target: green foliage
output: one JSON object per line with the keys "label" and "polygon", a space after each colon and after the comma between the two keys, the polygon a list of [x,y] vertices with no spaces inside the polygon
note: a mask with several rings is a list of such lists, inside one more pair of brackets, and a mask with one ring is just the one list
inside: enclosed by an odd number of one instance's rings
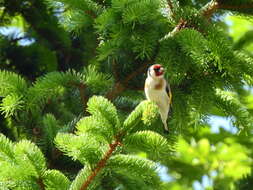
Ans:
{"label": "green foliage", "polygon": [[92,136],[88,134],[84,134],[79,136],[77,136],[70,134],[58,133],[58,134],[55,139],[55,142],[58,148],[69,156],[73,158],[74,160],[78,160],[82,163],[84,164],[88,163],[91,164],[95,164],[102,158],[103,154],[108,146],[104,140],[104,139],[100,138],[97,136]]}
{"label": "green foliage", "polygon": [[[89,167],[85,166],[82,170],[80,170],[75,179],[72,183],[70,187],[70,190],[73,190],[80,189],[85,180],[86,180],[91,172],[91,169]],[[96,180],[93,180],[92,184],[86,189],[90,190],[95,189],[97,187],[98,183]]]}
{"label": "green foliage", "polygon": [[[27,97],[28,109],[40,109],[46,102],[49,98],[54,98],[52,97],[58,96],[64,92],[64,88],[62,88],[66,85],[74,85],[79,83],[82,79],[81,80],[82,75],[78,73],[69,71],[71,72],[63,73],[53,72],[48,74],[45,76],[40,78],[34,83],[33,87],[29,88]],[[33,95],[36,94],[36,96]]]}
{"label": "green foliage", "polygon": [[149,157],[156,160],[165,159],[169,159],[170,155],[169,154],[171,151],[171,146],[166,138],[154,132],[150,131],[140,131],[126,137],[124,143],[126,146],[128,148],[142,152],[144,152],[148,153]]}
{"label": "green foliage", "polygon": [[102,97],[99,97],[95,96],[91,98],[87,104],[88,108],[87,107],[87,111],[95,117],[99,117],[104,119],[104,120],[113,130],[115,136],[120,126],[120,122],[118,117],[116,108],[113,106],[111,102],[106,99]]}
{"label": "green foliage", "polygon": [[6,160],[10,159],[10,160],[14,158],[13,146],[12,142],[3,135],[1,134],[0,138],[1,142],[0,144],[1,148],[0,151],[1,149],[1,160]]}
{"label": "green foliage", "polygon": [[47,170],[44,174],[43,178],[46,189],[51,190],[56,190],[60,189],[65,190],[69,189],[70,183],[69,179],[60,172],[56,170]]}
{"label": "green foliage", "polygon": [[[161,32],[157,28],[163,30],[167,29],[165,25],[166,21],[162,15],[160,9],[161,9],[161,5],[159,1],[141,0],[143,1],[120,1],[116,0],[111,2],[111,8],[103,12],[95,21],[95,27],[98,31],[104,41],[99,48],[100,55],[99,56],[99,60],[103,60],[108,57],[112,56],[120,60],[124,57],[124,51],[127,52],[130,50],[134,53],[134,58],[139,58],[143,60],[147,58],[151,58],[154,54],[155,49],[157,45],[157,41],[161,36]],[[157,22],[158,19],[161,22]]]}
{"label": "green foliage", "polygon": [[29,141],[23,140],[15,144],[9,141],[5,136],[1,134],[0,137],[1,144],[0,155],[0,165],[2,169],[0,172],[1,189],[3,183],[3,187],[14,189],[40,189],[40,184],[45,184],[46,189],[66,189],[69,185],[69,181],[61,172],[52,170],[46,170],[46,162],[45,158],[43,154],[37,146]]}
{"label": "green foliage", "polygon": [[159,183],[156,182],[160,180],[159,179],[158,176],[156,172],[156,164],[148,160],[136,156],[120,155],[121,154],[111,157],[111,158],[108,163],[108,167],[110,168],[115,172],[123,175],[126,174],[135,177],[133,178],[138,178],[144,182],[148,187],[159,188]]}
{"label": "green foliage", "polygon": [[[233,137],[225,138],[224,142],[219,142],[212,144],[207,138],[201,138],[198,142],[194,139],[189,143],[181,138],[178,143],[178,151],[175,158],[174,163],[170,165],[174,171],[178,172],[182,176],[187,176],[191,175],[193,171],[198,175],[188,179],[184,177],[180,180],[194,180],[201,177],[205,174],[214,179],[214,187],[217,187],[218,189],[222,189],[233,186],[233,182],[251,173],[250,160],[247,149],[234,141]],[[181,167],[177,167],[173,166],[174,164],[181,165]],[[217,173],[214,176],[213,173]]]}
{"label": "green foliage", "polygon": [[238,128],[242,130],[246,130],[246,131],[253,125],[253,121],[251,116],[246,107],[244,107],[230,92],[220,91],[222,90],[217,90],[217,97],[216,102],[217,104],[225,114],[226,116],[233,115],[235,116],[235,124]]}
{"label": "green foliage", "polygon": [[1,104],[0,107],[0,111],[6,116],[4,117],[9,117],[15,115],[18,111],[22,110],[24,101],[22,100],[22,96],[18,96],[17,94],[10,94],[8,95],[3,99]]}
{"label": "green foliage", "polygon": [[134,129],[142,120],[144,124],[150,124],[154,121],[158,114],[157,115],[158,111],[157,106],[152,102],[146,101],[144,101],[140,103],[135,109],[127,118],[124,122],[123,126],[125,131],[130,131]]}
{"label": "green foliage", "polygon": [[96,93],[101,94],[107,91],[112,86],[113,82],[113,81],[110,75],[100,72],[99,73],[95,66],[91,66],[91,65],[86,69],[84,69],[84,80],[86,85],[90,88],[92,92],[98,94]]}
{"label": "green foliage", "polygon": [[54,139],[57,133],[60,129],[59,124],[56,119],[52,114],[48,114],[46,115],[45,115],[42,122],[43,122],[43,126],[42,128],[44,136],[43,142],[45,146],[46,147],[51,151],[53,150],[54,146]]}
{"label": "green foliage", "polygon": [[27,89],[27,84],[25,80],[19,75],[18,74],[6,71],[0,71],[0,85],[1,83],[0,90],[0,95],[1,97],[5,97],[10,94],[12,93],[20,95],[24,94],[24,93]]}
{"label": "green foliage", "polygon": [[46,162],[44,157],[42,153],[38,147],[29,141],[24,140],[22,141],[21,141],[15,145],[15,149],[14,150],[16,154],[23,155],[26,157],[24,158],[23,158],[21,162],[28,163],[34,167],[32,170],[35,174],[36,172],[36,177],[40,176],[44,171],[46,168]]}
{"label": "green foliage", "polygon": [[114,136],[114,132],[112,127],[108,123],[105,119],[101,119],[101,117],[91,116],[87,117],[85,117],[78,122],[77,125],[77,132],[75,132],[79,135],[87,133],[91,133],[93,134],[100,135],[106,139],[108,143],[112,141]]}
{"label": "green foliage", "polygon": [[[77,128],[76,135],[64,133],[58,133],[55,139],[56,146],[63,152],[75,160],[79,160],[85,167],[83,170],[91,172],[89,168],[99,167],[95,165],[100,160],[107,158],[108,152],[112,150],[112,143],[115,141],[119,141],[123,140],[122,143],[126,144],[126,147],[134,147],[140,150],[145,151],[151,154],[151,152],[156,154],[149,156],[157,160],[161,155],[171,153],[171,147],[165,138],[154,132],[148,131],[138,132],[124,138],[127,129],[125,128],[119,128],[120,121],[119,121],[116,109],[108,100],[100,96],[94,96],[89,100],[87,109],[92,115],[82,119],[76,124]],[[139,177],[138,181],[142,181],[143,185],[148,188],[153,187],[157,187],[157,180],[159,181],[155,163],[147,159],[141,158],[137,156],[118,154],[109,158],[107,166],[108,166],[104,174],[110,173],[114,173],[113,176],[120,177],[126,173],[130,173],[126,177],[132,179]],[[126,124],[134,120],[143,120],[144,123],[151,124],[157,115],[157,107],[153,102],[143,101],[128,117],[123,124],[127,127]],[[88,174],[81,171],[76,178],[71,187],[80,187],[84,181],[88,179]],[[137,131],[142,126],[135,126]],[[141,148],[138,143],[143,144]]]}

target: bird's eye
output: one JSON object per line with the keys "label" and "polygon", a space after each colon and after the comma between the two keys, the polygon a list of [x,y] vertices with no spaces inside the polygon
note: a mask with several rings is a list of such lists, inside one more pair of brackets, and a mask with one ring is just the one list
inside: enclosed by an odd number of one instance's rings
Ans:
{"label": "bird's eye", "polygon": [[159,68],[154,68],[154,71],[159,71],[161,69]]}

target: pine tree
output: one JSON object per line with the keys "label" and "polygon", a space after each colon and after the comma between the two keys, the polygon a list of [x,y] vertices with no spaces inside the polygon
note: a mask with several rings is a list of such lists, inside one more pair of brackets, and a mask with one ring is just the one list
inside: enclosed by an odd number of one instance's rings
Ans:
{"label": "pine tree", "polygon": [[[78,190],[93,189],[103,190],[108,189],[134,190],[139,189],[151,190],[176,189],[192,189],[193,182],[200,181],[206,176],[212,179],[212,189],[243,189],[243,180],[251,179],[252,158],[251,144],[253,120],[252,111],[247,106],[245,99],[248,95],[245,86],[253,86],[253,55],[243,48],[251,36],[251,30],[235,43],[228,36],[219,19],[223,14],[232,13],[246,17],[252,22],[253,0],[213,0],[209,1],[205,0],[194,1],[188,0],[93,0],[28,0],[22,3],[17,0],[1,0],[1,23],[6,26],[11,25],[14,19],[21,19],[25,36],[20,39],[15,35],[1,36],[1,48],[0,95],[1,99],[0,110],[2,116],[0,142],[0,189]],[[162,64],[166,69],[166,79],[170,82],[173,95],[172,112],[168,120],[169,135],[163,133],[163,127],[155,103],[144,100],[143,86],[147,68],[154,63]],[[211,133],[208,121],[211,115],[219,115],[230,118],[237,129],[237,135],[222,130],[219,134]],[[159,175],[160,166],[165,166],[171,170],[169,174],[175,178],[170,182],[163,181]],[[31,39],[35,41],[25,47],[19,43],[21,39]]]}

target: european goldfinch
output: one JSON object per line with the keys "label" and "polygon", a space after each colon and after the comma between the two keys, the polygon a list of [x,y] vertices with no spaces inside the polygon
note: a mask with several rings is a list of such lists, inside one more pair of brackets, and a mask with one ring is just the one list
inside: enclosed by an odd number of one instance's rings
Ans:
{"label": "european goldfinch", "polygon": [[147,77],[145,81],[145,94],[147,99],[156,103],[158,107],[162,122],[163,122],[165,131],[168,132],[167,119],[170,108],[172,97],[171,90],[169,85],[164,78],[164,68],[159,64],[154,64],[148,68],[147,75]]}

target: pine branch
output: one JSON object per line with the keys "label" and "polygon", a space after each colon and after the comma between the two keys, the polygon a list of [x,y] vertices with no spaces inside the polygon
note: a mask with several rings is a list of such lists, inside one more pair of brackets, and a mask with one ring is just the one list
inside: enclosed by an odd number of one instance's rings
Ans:
{"label": "pine branch", "polygon": [[97,165],[93,171],[89,176],[85,182],[83,184],[80,190],[86,190],[89,185],[90,185],[92,181],[105,166],[108,160],[116,149],[117,147],[117,146],[121,145],[120,139],[121,135],[117,135],[119,136],[116,136],[115,140],[116,141],[110,144],[110,148],[106,153],[104,157],[97,163]]}

